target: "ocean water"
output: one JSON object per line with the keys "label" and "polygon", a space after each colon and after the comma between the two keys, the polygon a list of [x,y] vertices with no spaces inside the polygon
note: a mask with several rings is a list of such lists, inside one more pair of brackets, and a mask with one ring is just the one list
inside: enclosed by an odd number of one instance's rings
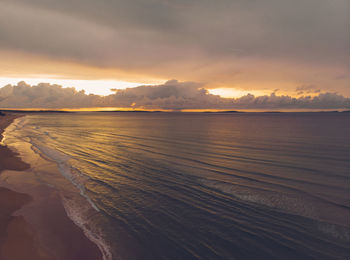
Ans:
{"label": "ocean water", "polygon": [[[83,225],[104,245],[105,259],[350,259],[350,115],[346,113],[246,113],[224,114],[190,113],[97,113],[33,114],[18,119],[5,134],[7,145],[19,139],[30,144],[32,151],[55,163],[63,177],[69,179],[95,212],[94,217],[86,216]],[[75,212],[79,215],[79,205],[67,202],[66,206],[73,221]]]}

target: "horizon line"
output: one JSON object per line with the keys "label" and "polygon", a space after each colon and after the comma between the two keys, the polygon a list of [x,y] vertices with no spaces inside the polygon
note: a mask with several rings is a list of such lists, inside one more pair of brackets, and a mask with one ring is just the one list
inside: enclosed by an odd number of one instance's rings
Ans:
{"label": "horizon line", "polygon": [[350,109],[241,109],[237,110],[223,109],[173,109],[169,110],[163,109],[140,109],[118,108],[52,108],[54,109],[46,108],[0,108],[0,112],[29,113],[38,113],[42,112],[46,113],[50,113],[88,112],[122,112],[145,113],[335,113],[350,112]]}

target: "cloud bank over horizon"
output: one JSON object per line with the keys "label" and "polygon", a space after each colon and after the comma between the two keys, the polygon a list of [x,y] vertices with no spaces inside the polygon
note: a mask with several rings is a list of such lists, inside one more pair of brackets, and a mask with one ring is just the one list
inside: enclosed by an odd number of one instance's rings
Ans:
{"label": "cloud bank over horizon", "polygon": [[[176,80],[171,80],[161,85],[147,86],[114,90],[114,94],[106,96],[100,96],[91,94],[87,95],[84,91],[78,91],[74,88],[64,88],[59,85],[54,85],[46,83],[41,83],[37,85],[30,85],[20,81],[17,85],[8,85],[0,88],[0,108],[45,108],[50,109],[77,108],[116,107],[121,108],[144,109],[179,110],[190,109],[271,109],[350,109],[350,99],[339,94],[330,92],[320,93],[314,96],[306,95],[297,98],[286,95],[278,95],[274,92],[269,95],[257,96],[250,94],[237,98],[223,98],[217,95],[210,94],[200,83],[192,82],[180,82]],[[302,90],[310,90],[308,86]]]}

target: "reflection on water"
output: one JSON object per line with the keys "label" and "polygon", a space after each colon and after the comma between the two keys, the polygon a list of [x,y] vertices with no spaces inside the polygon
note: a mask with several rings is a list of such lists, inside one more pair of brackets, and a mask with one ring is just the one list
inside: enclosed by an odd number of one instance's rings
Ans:
{"label": "reflection on water", "polygon": [[102,228],[106,238],[115,249],[114,255],[115,260],[121,249],[112,241],[130,240],[137,249],[137,258],[150,259],[280,259],[350,259],[350,135],[350,116],[343,113],[265,114],[119,113],[79,113],[65,114],[29,115],[13,135],[30,137],[30,142],[42,153],[60,163],[62,172],[68,176],[106,218]]}

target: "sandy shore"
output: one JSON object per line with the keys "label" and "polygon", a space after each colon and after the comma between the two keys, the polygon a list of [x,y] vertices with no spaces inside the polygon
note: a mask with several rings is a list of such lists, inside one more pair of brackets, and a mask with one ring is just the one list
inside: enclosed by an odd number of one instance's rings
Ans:
{"label": "sandy shore", "polygon": [[[53,259],[68,260],[98,260],[103,258],[97,246],[88,239],[82,230],[78,227],[69,219],[61,201],[60,197],[55,190],[39,183],[31,186],[32,192],[22,192],[26,188],[19,190],[9,189],[4,183],[0,182],[0,260],[43,260]],[[31,181],[30,165],[24,163],[18,155],[5,146],[0,146],[0,174],[5,173],[6,169],[6,174],[17,173],[15,177],[18,184],[23,182],[22,186]],[[4,116],[0,116],[0,141],[2,138],[2,134],[4,130],[19,115],[13,115],[9,114]],[[22,174],[18,174],[21,170]]]}
{"label": "sandy shore", "polygon": [[[22,162],[20,158],[6,146],[0,146],[0,172],[4,170],[24,170],[28,168],[30,167],[26,163]],[[0,116],[0,140],[2,140],[3,136],[2,136],[4,129],[12,123],[14,119],[18,118],[20,116],[16,115],[7,115],[3,116]]]}

